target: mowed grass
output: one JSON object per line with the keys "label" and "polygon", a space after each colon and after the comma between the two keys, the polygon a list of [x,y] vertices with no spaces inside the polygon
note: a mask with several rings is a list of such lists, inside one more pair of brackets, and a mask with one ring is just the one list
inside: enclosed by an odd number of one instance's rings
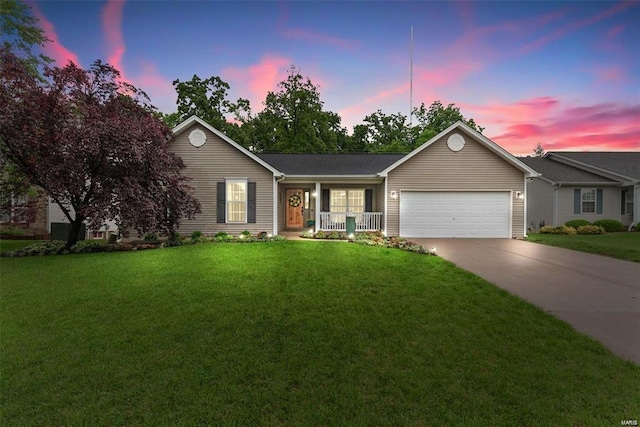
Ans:
{"label": "mowed grass", "polygon": [[629,261],[640,262],[640,232],[623,232],[621,233],[610,233],[602,235],[562,235],[540,234],[529,234],[527,238],[528,241],[561,247],[578,251],[603,255]]}
{"label": "mowed grass", "polygon": [[139,252],[0,259],[1,299],[1,425],[444,425],[619,425],[621,419],[640,419],[640,367],[617,358],[597,342],[576,333],[570,326],[439,258],[387,249],[342,243],[292,241],[255,244],[208,244]]}
{"label": "mowed grass", "polygon": [[17,250],[23,248],[32,244],[42,242],[41,240],[20,240],[0,239],[0,253],[8,252]]}

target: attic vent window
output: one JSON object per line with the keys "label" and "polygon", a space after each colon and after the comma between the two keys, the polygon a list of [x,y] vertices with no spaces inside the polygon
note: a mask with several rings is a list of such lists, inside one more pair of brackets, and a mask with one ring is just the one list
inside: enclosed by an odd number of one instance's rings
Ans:
{"label": "attic vent window", "polygon": [[455,152],[461,151],[465,144],[465,140],[464,139],[460,134],[456,133],[450,136],[447,141],[447,146],[448,144],[449,149]]}
{"label": "attic vent window", "polygon": [[196,130],[191,131],[188,137],[189,141],[193,146],[198,147],[202,146],[206,141],[206,135],[203,130],[198,129],[194,129]]}

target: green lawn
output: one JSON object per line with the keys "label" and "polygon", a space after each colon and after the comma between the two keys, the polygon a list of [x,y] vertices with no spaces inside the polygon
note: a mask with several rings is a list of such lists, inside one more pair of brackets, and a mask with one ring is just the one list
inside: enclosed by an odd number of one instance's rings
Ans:
{"label": "green lawn", "polygon": [[602,235],[562,235],[540,234],[529,234],[527,240],[533,242],[556,246],[579,251],[598,254],[635,262],[640,262],[640,232],[625,232],[623,233],[610,233]]}
{"label": "green lawn", "polygon": [[362,425],[618,425],[622,419],[640,419],[640,367],[617,358],[597,342],[576,333],[569,325],[437,257],[345,243],[287,241],[255,244],[207,244],[138,252],[0,259],[1,300],[0,353],[2,363],[0,425]]}
{"label": "green lawn", "polygon": [[14,251],[30,245],[36,243],[41,242],[41,240],[20,240],[0,239],[0,253]]}

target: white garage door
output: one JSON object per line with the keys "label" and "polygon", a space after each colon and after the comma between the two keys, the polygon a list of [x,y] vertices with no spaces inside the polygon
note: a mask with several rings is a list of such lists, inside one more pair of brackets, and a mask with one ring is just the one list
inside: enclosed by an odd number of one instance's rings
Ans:
{"label": "white garage door", "polygon": [[510,238],[510,219],[511,215],[510,192],[432,192],[402,191],[400,195],[400,235],[404,237],[475,238]]}

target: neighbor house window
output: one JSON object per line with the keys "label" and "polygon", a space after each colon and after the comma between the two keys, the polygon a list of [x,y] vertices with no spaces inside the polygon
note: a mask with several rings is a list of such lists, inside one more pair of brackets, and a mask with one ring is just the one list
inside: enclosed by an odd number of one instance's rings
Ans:
{"label": "neighbor house window", "polygon": [[26,195],[21,195],[15,196],[7,194],[0,194],[0,222],[25,222],[25,216],[28,199]]}
{"label": "neighbor house window", "polygon": [[231,223],[247,223],[247,180],[226,180],[226,222]]}
{"label": "neighbor house window", "polygon": [[634,201],[633,198],[634,196],[633,189],[627,189],[624,194],[624,198],[625,214],[630,215],[634,214],[633,213],[633,205]]}
{"label": "neighbor house window", "polygon": [[581,209],[582,213],[596,213],[596,189],[583,189],[581,195]]}
{"label": "neighbor house window", "polygon": [[603,214],[603,197],[604,193],[603,189],[575,188],[574,191],[574,214]]}

